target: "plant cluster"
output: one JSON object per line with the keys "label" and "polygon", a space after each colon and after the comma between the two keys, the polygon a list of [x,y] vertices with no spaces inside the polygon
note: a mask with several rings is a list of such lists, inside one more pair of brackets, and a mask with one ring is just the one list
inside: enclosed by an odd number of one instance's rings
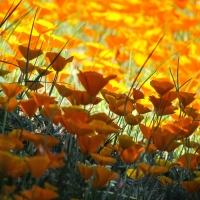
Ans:
{"label": "plant cluster", "polygon": [[2,11],[0,15],[0,89],[0,199],[5,200],[35,200],[68,199],[72,200],[95,199],[200,199],[200,145],[199,122],[200,118],[199,85],[199,57],[198,53],[199,43],[199,23],[200,5],[198,0],[177,0],[147,1],[132,0],[126,1],[114,0],[110,1],[92,0],[58,1],[2,0],[0,6]]}

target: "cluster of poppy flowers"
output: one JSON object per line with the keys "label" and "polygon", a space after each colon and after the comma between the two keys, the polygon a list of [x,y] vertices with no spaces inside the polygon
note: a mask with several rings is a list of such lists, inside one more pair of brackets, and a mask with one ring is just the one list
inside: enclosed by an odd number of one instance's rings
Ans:
{"label": "cluster of poppy flowers", "polygon": [[[147,85],[135,86],[129,91],[126,87],[125,80],[126,72],[120,66],[128,61],[133,50],[134,54],[133,58],[135,66],[141,66],[147,53],[145,49],[152,48],[160,35],[162,28],[152,27],[152,32],[147,30],[154,23],[150,20],[145,22],[147,31],[140,27],[142,22],[135,16],[137,24],[129,26],[133,19],[128,16],[124,22],[119,15],[119,10],[121,16],[125,15],[133,4],[139,13],[144,11],[147,15],[157,17],[157,25],[162,24],[164,16],[168,13],[168,28],[170,33],[175,33],[184,29],[185,21],[189,22],[187,29],[198,24],[197,19],[185,19],[185,13],[179,10],[187,8],[195,13],[197,4],[188,5],[188,1],[173,0],[173,4],[179,11],[172,9],[166,1],[167,11],[158,10],[160,2],[149,1],[148,6],[144,3],[130,2],[123,6],[116,2],[111,3],[94,2],[87,6],[81,16],[76,16],[79,21],[87,21],[92,24],[98,21],[102,27],[130,27],[140,32],[140,36],[131,33],[127,30],[118,30],[119,36],[111,35],[106,36],[105,41],[108,47],[100,43],[86,42],[87,51],[82,54],[71,51],[74,48],[81,47],[83,42],[75,37],[67,36],[60,37],[53,34],[57,27],[53,25],[54,21],[58,20],[82,6],[86,5],[88,1],[84,1],[80,4],[73,2],[54,0],[47,7],[36,1],[27,1],[33,7],[38,6],[41,10],[37,18],[46,18],[36,20],[32,18],[20,24],[13,30],[12,34],[7,30],[0,29],[0,34],[15,54],[13,55],[6,53],[0,56],[5,68],[0,69],[1,77],[12,75],[12,71],[21,72],[17,82],[1,82],[0,86],[4,95],[0,97],[0,107],[5,110],[5,121],[7,113],[11,113],[18,109],[31,119],[35,114],[40,114],[45,117],[56,126],[62,126],[67,132],[75,137],[81,153],[86,157],[90,157],[95,165],[87,165],[78,161],[77,168],[87,184],[94,188],[105,188],[111,180],[120,179],[120,174],[111,170],[106,166],[117,164],[117,157],[126,165],[132,166],[126,171],[126,175],[135,180],[139,180],[146,176],[150,178],[157,177],[164,188],[176,181],[171,179],[163,174],[175,168],[182,168],[195,173],[196,178],[180,182],[183,188],[190,193],[194,193],[200,189],[200,175],[198,171],[198,166],[200,162],[200,155],[197,131],[199,124],[199,103],[195,96],[196,80],[192,81],[187,88],[189,92],[185,92],[186,84],[179,85],[180,82],[186,82],[188,71],[181,70],[181,66],[189,65],[192,74],[198,62],[192,57],[187,55],[191,52],[196,52],[197,45],[189,46],[180,42],[174,43],[172,48],[164,47],[159,54],[153,53],[148,59],[152,61],[154,66],[171,55],[171,49],[180,51],[183,57],[177,75],[177,80],[172,76],[173,81],[162,77],[153,78]],[[36,179],[41,177],[48,170],[65,166],[64,160],[67,155],[63,152],[55,155],[49,150],[60,141],[52,136],[16,129],[10,132],[6,132],[4,123],[0,140],[0,173],[15,180],[29,172]],[[51,199],[58,198],[57,188],[46,182],[44,188],[34,185],[29,189],[23,190],[13,196],[15,200],[28,199]],[[171,152],[182,152],[173,162],[158,157],[154,161],[155,165],[150,165],[142,161],[142,157],[148,154],[158,153],[166,155]],[[31,142],[37,150],[37,154],[29,157],[14,155],[13,152],[24,148],[23,141]],[[70,69],[65,67],[71,65],[71,70],[76,73],[77,82],[74,82],[74,87],[68,84],[63,84],[70,75]],[[4,185],[0,195],[5,198],[16,190],[15,186]],[[97,36],[92,29],[83,27],[83,33],[93,39]],[[9,1],[3,0],[2,5],[3,10],[11,5]],[[65,101],[65,105],[60,105],[59,99],[54,96],[55,92]],[[172,41],[169,35],[163,41],[166,45]],[[76,69],[74,64],[83,64],[83,69]],[[64,56],[64,49],[70,50],[70,56]],[[52,9],[59,9],[59,13],[52,16]],[[138,127],[137,134],[133,135],[134,127]],[[125,68],[129,70],[130,74],[134,73],[135,69]],[[48,80],[50,84],[42,84],[42,80]],[[77,25],[76,21],[71,20],[71,25]],[[61,49],[60,53],[51,49]],[[161,65],[159,72],[165,71]],[[171,75],[175,68],[171,66]],[[19,11],[16,10],[13,16],[17,15]],[[111,12],[110,17],[104,13]],[[191,33],[197,33],[191,28]],[[43,64],[37,64],[41,59]],[[135,43],[136,35],[139,39]],[[36,166],[40,162],[40,169]],[[99,19],[104,16],[106,20]],[[81,6],[76,8],[71,5]],[[21,11],[26,9],[22,6]]]}

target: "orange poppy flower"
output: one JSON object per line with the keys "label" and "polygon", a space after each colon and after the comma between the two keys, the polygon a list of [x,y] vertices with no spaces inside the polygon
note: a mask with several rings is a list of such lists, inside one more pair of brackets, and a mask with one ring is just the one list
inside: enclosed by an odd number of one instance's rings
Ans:
{"label": "orange poppy flower", "polygon": [[136,180],[140,180],[144,175],[142,171],[143,170],[138,169],[140,168],[135,169],[132,168],[128,169],[126,173],[129,178]]}
{"label": "orange poppy flower", "polygon": [[[38,73],[41,77],[41,75],[44,76],[45,76],[53,72],[52,70],[47,69],[47,67],[43,66],[45,67],[38,66],[34,66],[34,68]],[[44,71],[45,71],[45,72],[44,73]]]}
{"label": "orange poppy flower", "polygon": [[176,107],[172,105],[170,106],[165,107],[162,109],[157,110],[157,115],[159,116],[170,115],[175,113],[175,109],[176,110],[179,108],[177,107]]}
{"label": "orange poppy flower", "polygon": [[51,32],[57,28],[51,23],[45,20],[41,19],[40,19],[36,21],[35,20],[34,26],[37,31],[41,34],[44,34],[48,32]]}
{"label": "orange poppy flower", "polygon": [[108,125],[110,125],[117,129],[120,129],[120,125],[119,127],[116,123],[113,122],[114,119],[112,119],[107,115],[104,113],[96,113],[98,114],[94,114],[90,116],[89,115],[88,122],[88,123],[92,121],[93,120],[99,120],[104,122]]}
{"label": "orange poppy flower", "polygon": [[[105,94],[105,97],[109,104],[109,109],[114,113],[120,116],[122,116],[130,114],[134,109],[133,103],[130,101],[129,100],[126,102],[126,99],[121,99],[119,100],[115,99],[115,97],[108,94]],[[126,105],[124,104],[126,103]]]}
{"label": "orange poppy flower", "polygon": [[100,151],[100,155],[105,156],[110,156],[113,150],[114,149],[112,149],[108,147],[102,147],[104,148]]}
{"label": "orange poppy flower", "polygon": [[125,118],[126,123],[132,126],[138,125],[138,124],[145,118],[141,115],[134,116],[134,115],[130,113],[131,114],[126,115]]}
{"label": "orange poppy flower", "polygon": [[95,168],[94,175],[94,180],[91,182],[90,182],[93,188],[102,188],[107,186],[108,182],[114,179],[118,179],[119,178],[119,174],[112,171],[104,167],[100,166],[96,166]]}
{"label": "orange poppy flower", "polygon": [[62,112],[60,107],[58,105],[54,104],[50,104],[45,106],[40,110],[40,112],[41,114],[51,121],[56,125],[58,125],[60,123],[61,119]]}
{"label": "orange poppy flower", "polygon": [[111,75],[105,78],[100,74],[96,72],[91,71],[83,72],[80,71],[79,75],[78,73],[78,77],[81,83],[89,95],[95,97],[99,92],[111,79],[115,79],[116,77],[116,75]]}
{"label": "orange poppy flower", "polygon": [[188,192],[190,193],[194,193],[198,191],[200,187],[200,183],[197,182],[193,180],[194,181],[182,181],[181,184],[184,189]]}
{"label": "orange poppy flower", "polygon": [[163,96],[164,95],[174,88],[174,85],[172,83],[165,81],[160,81],[152,80],[150,83],[150,84],[160,96]]}
{"label": "orange poppy flower", "polygon": [[20,70],[23,74],[28,73],[32,73],[35,68],[33,64],[29,63],[28,64],[27,70],[26,67],[27,63],[23,60],[20,60],[16,59],[16,60],[18,64],[18,66]]}
{"label": "orange poppy flower", "polygon": [[132,146],[126,149],[119,148],[118,153],[119,156],[122,161],[127,164],[131,164],[136,161],[139,157],[141,152],[145,151],[144,150],[143,146],[140,144],[133,144]]}
{"label": "orange poppy flower", "polygon": [[63,107],[62,109],[64,113],[61,117],[61,121],[60,122],[65,129],[70,133],[76,135],[80,135],[92,133],[94,132],[94,127],[93,127],[87,123],[88,117],[88,111],[84,110],[77,106],[71,106],[67,107]]}
{"label": "orange poppy flower", "polygon": [[86,134],[88,135],[83,135],[78,137],[78,144],[83,155],[84,154],[86,156],[90,155],[92,153],[97,153],[98,150],[101,145],[102,147],[107,137],[104,135],[90,135]]}
{"label": "orange poppy flower", "polygon": [[140,129],[144,137],[148,140],[150,140],[151,134],[151,129],[148,127],[142,124],[139,124]]}
{"label": "orange poppy flower", "polygon": [[195,97],[193,97],[197,94],[193,93],[183,92],[178,92],[177,96],[178,95],[179,102],[183,105],[184,108],[190,104],[195,100]]}
{"label": "orange poppy flower", "polygon": [[13,155],[10,152],[0,151],[0,164],[1,168],[0,169],[0,173],[6,176],[8,176],[15,179],[23,175],[27,170],[27,168],[26,163],[25,163],[23,158]]}
{"label": "orange poppy flower", "polygon": [[[49,168],[50,162],[49,158],[46,156],[32,156],[34,157],[25,158],[25,162],[27,163],[28,168],[32,175],[33,176],[36,178],[37,178],[41,177],[48,168]],[[40,163],[40,167],[38,169],[38,163]]]}
{"label": "orange poppy flower", "polygon": [[186,138],[192,135],[198,127],[199,125],[199,123],[194,121],[194,123],[192,117],[186,117],[184,118],[180,118],[179,121],[175,121],[174,124],[180,126],[181,131],[178,132],[178,139],[181,139]]}
{"label": "orange poppy flower", "polygon": [[179,7],[179,8],[184,9],[189,1],[190,0],[174,0],[174,4]]}
{"label": "orange poppy flower", "polygon": [[149,166],[148,164],[144,163],[138,163],[137,166],[144,174],[148,176],[155,177],[159,176],[161,174],[166,173],[169,169],[167,167],[159,166],[153,165],[155,166]]}
{"label": "orange poppy flower", "polygon": [[17,83],[0,83],[0,85],[5,95],[9,98],[15,97],[25,90],[27,88]]}
{"label": "orange poppy flower", "polygon": [[26,85],[28,88],[29,89],[33,91],[37,90],[45,86],[43,85],[39,82],[36,82],[28,80],[26,83]]}
{"label": "orange poppy flower", "polygon": [[154,144],[151,144],[143,143],[144,147],[145,145],[145,150],[150,154],[152,154],[156,152],[158,150]]}
{"label": "orange poppy flower", "polygon": [[23,111],[23,113],[29,117],[33,117],[33,115],[34,115],[36,111],[39,106],[38,105],[33,98],[25,100],[20,100],[19,103],[18,107]]}
{"label": "orange poppy flower", "polygon": [[104,121],[96,120],[91,120],[93,121],[89,122],[89,125],[94,128],[97,133],[98,131],[98,134],[108,135],[110,134],[117,133],[119,130],[119,128],[115,128],[111,125],[107,125]]}
{"label": "orange poppy flower", "polygon": [[77,163],[77,165],[78,169],[82,176],[85,180],[89,179],[92,175],[93,177],[94,172],[96,167],[94,166],[87,166],[83,164],[79,163]]}
{"label": "orange poppy flower", "polygon": [[[25,59],[31,60],[38,57],[39,56],[43,54],[43,51],[41,49],[37,49],[33,50],[29,48],[22,45],[19,45],[18,48],[20,52]],[[29,55],[27,55],[28,53],[29,50]]]}
{"label": "orange poppy flower", "polygon": [[0,150],[3,151],[8,151],[12,150],[21,149],[23,148],[23,143],[17,138],[13,138],[6,135],[2,135],[1,133],[0,138]]}
{"label": "orange poppy flower", "polygon": [[72,91],[74,98],[76,106],[77,105],[81,105],[79,104],[84,105],[93,104],[95,105],[99,103],[99,101],[100,103],[102,99],[98,97],[91,97],[86,91],[82,91],[74,90]]}
{"label": "orange poppy flower", "polygon": [[161,181],[162,186],[166,188],[168,185],[173,183],[173,180],[165,176],[160,176],[159,179],[160,183]]}
{"label": "orange poppy flower", "polygon": [[173,168],[175,165],[171,162],[167,160],[159,159],[161,158],[157,158],[155,159],[154,159],[157,165],[167,167],[169,169]]}
{"label": "orange poppy flower", "polygon": [[33,97],[33,98],[37,104],[39,106],[48,105],[52,103],[52,104],[55,103],[55,97],[51,97],[49,96],[45,93],[41,94],[36,92],[30,92],[31,97]]}
{"label": "orange poppy flower", "polygon": [[55,145],[59,143],[60,141],[60,140],[52,136],[39,134],[35,134],[24,130],[16,129],[8,133],[9,136],[16,137],[23,141],[29,141],[33,142],[35,146],[47,144],[45,145],[49,148],[50,148]]}
{"label": "orange poppy flower", "polygon": [[178,158],[177,162],[175,164],[179,165],[180,166],[190,170],[193,171],[196,169],[200,161],[200,155],[190,153],[186,153],[184,154]]}
{"label": "orange poppy flower", "polygon": [[68,97],[72,95],[72,89],[65,86],[66,85],[61,85],[56,83],[55,86],[59,94],[63,97]]}
{"label": "orange poppy flower", "polygon": [[116,163],[117,160],[115,158],[103,156],[101,155],[92,153],[91,156],[98,165],[108,165]]}
{"label": "orange poppy flower", "polygon": [[153,97],[155,96],[149,96],[149,99],[152,103],[156,111],[157,110],[158,111],[163,109],[164,107],[171,106],[171,102],[168,101],[162,98],[161,99],[159,98]]}
{"label": "orange poppy flower", "polygon": [[135,144],[134,140],[133,142],[133,137],[126,135],[119,135],[118,138],[119,146],[123,149],[127,149],[131,147],[131,146]]}
{"label": "orange poppy flower", "polygon": [[182,144],[174,140],[178,139],[177,138],[177,135],[168,133],[167,132],[163,132],[162,130],[158,128],[156,131],[151,132],[152,139],[154,143],[154,144],[158,150],[163,151],[171,152],[172,151],[177,148],[177,147],[181,145]]}
{"label": "orange poppy flower", "polygon": [[136,103],[135,107],[138,113],[140,114],[144,114],[150,112],[152,111],[147,107],[146,107],[143,105],[139,103]]}
{"label": "orange poppy flower", "polygon": [[144,97],[144,95],[140,90],[133,88],[133,95],[132,93],[134,100],[143,99]]}
{"label": "orange poppy flower", "polygon": [[60,55],[57,54],[59,53],[47,52],[46,55],[50,61],[52,65],[52,68],[57,72],[59,72],[63,70],[67,63],[68,63],[72,62],[74,57],[73,56],[66,59],[64,58]]}
{"label": "orange poppy flower", "polygon": [[27,190],[24,190],[20,192],[21,195],[29,200],[40,200],[38,199],[47,200],[51,200],[59,198],[59,196],[55,191],[48,189],[44,189],[38,186],[34,185],[33,185],[31,189]]}
{"label": "orange poppy flower", "polygon": [[12,112],[17,108],[18,104],[18,102],[16,98],[14,97],[10,98],[6,97],[0,97],[0,107],[1,107],[8,112]]}

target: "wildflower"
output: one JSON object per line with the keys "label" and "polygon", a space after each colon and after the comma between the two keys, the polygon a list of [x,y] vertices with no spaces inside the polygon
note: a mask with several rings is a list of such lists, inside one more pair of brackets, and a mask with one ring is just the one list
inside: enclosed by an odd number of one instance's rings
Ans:
{"label": "wildflower", "polygon": [[104,135],[91,135],[88,134],[84,135],[78,136],[78,144],[83,155],[87,156],[91,154],[92,153],[97,153],[97,152],[99,148],[99,147],[103,146],[104,143],[107,137]]}
{"label": "wildflower", "polygon": [[89,95],[93,97],[97,95],[102,88],[112,79],[116,78],[116,75],[111,75],[105,78],[100,74],[96,72],[91,71],[85,72],[81,72],[80,70],[80,74],[79,72],[78,77],[81,83],[86,90]]}
{"label": "wildflower", "polygon": [[142,171],[143,170],[138,169],[140,168],[133,169],[135,168],[129,168],[126,173],[129,178],[136,180],[140,180],[144,175]]}
{"label": "wildflower", "polygon": [[164,81],[161,82],[161,81],[152,80],[150,83],[151,85],[160,96],[162,96],[169,92],[170,90],[174,88],[174,85],[172,83]]}
{"label": "wildflower", "polygon": [[59,197],[59,196],[55,191],[48,189],[44,189],[38,186],[34,185],[33,185],[31,189],[27,190],[24,190],[20,192],[22,196],[23,196],[29,200],[37,200],[41,199],[44,200],[51,200]]}
{"label": "wildflower", "polygon": [[136,143],[134,144],[128,148],[125,149],[119,148],[118,153],[119,156],[122,161],[127,164],[130,164],[136,161],[139,157],[141,152],[145,151],[144,150],[143,146],[140,144],[136,144]]}
{"label": "wildflower", "polygon": [[95,161],[98,165],[108,165],[116,163],[117,160],[115,158],[103,156],[101,155],[92,153],[91,156]]}
{"label": "wildflower", "polygon": [[73,61],[73,56],[66,59],[60,55],[57,54],[59,53],[47,52],[46,55],[50,61],[53,69],[57,72],[59,72],[63,70],[67,63],[69,63]]}
{"label": "wildflower", "polygon": [[169,169],[167,167],[159,166],[153,165],[155,166],[149,166],[148,164],[144,163],[138,163],[137,166],[145,175],[153,177],[156,177],[161,174],[166,173]]}

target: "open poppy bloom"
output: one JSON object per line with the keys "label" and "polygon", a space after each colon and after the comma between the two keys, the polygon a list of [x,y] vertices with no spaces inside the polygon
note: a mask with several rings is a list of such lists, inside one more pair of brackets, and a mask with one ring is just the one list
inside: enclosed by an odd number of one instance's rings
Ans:
{"label": "open poppy bloom", "polygon": [[126,115],[125,118],[126,123],[132,126],[138,125],[138,124],[145,118],[141,115],[134,116],[134,115],[130,113],[131,114]]}
{"label": "open poppy bloom", "polygon": [[144,95],[141,91],[134,88],[133,89],[133,95],[132,93],[134,100],[143,99],[144,97]]}
{"label": "open poppy bloom", "polygon": [[[24,60],[20,60],[16,59],[16,60],[18,64],[19,70],[20,68],[21,73],[25,74],[26,73],[32,73],[35,68],[33,64],[29,63],[28,62],[28,66],[27,64]],[[27,69],[26,67],[27,65]]]}
{"label": "open poppy bloom", "polygon": [[126,135],[119,135],[118,138],[119,146],[123,149],[127,149],[131,147],[131,146],[135,144],[134,140],[133,142],[133,137]]}
{"label": "open poppy bloom", "polygon": [[193,93],[183,92],[178,92],[177,96],[178,95],[179,102],[183,105],[184,108],[190,104],[195,100],[195,97],[193,97],[197,94]]}
{"label": "open poppy bloom", "polygon": [[[35,178],[37,178],[41,177],[48,168],[49,168],[50,162],[49,158],[46,156],[42,156],[38,155],[40,156],[36,156],[25,158],[25,163],[26,161],[27,166],[31,173]],[[38,163],[40,163],[40,167],[38,169]]]}
{"label": "open poppy bloom", "polygon": [[165,176],[160,176],[159,179],[160,183],[161,181],[162,186],[166,188],[169,184],[172,184],[173,180]]}
{"label": "open poppy bloom", "polygon": [[23,111],[23,113],[29,117],[33,117],[33,116],[38,108],[39,106],[32,97],[31,99],[20,100],[19,103],[18,107]]}
{"label": "open poppy bloom", "polygon": [[102,88],[112,79],[115,79],[116,77],[116,75],[111,75],[105,78],[100,74],[96,72],[91,71],[83,72],[80,71],[79,75],[78,73],[78,77],[81,83],[89,95],[93,97],[97,95]]}
{"label": "open poppy bloom", "polygon": [[60,123],[61,119],[62,112],[60,107],[58,105],[54,104],[50,104],[45,106],[40,110],[40,112],[41,114],[51,121],[56,125],[58,125]]}
{"label": "open poppy bloom", "polygon": [[178,158],[177,162],[173,164],[176,164],[180,166],[190,170],[193,171],[196,169],[200,161],[200,155],[196,154],[188,153],[186,153],[184,154]]}
{"label": "open poppy bloom", "polygon": [[136,143],[134,144],[128,148],[125,149],[119,148],[118,153],[119,156],[122,161],[127,164],[130,164],[136,161],[139,157],[141,152],[145,151],[144,150],[143,146],[140,144],[136,144]]}
{"label": "open poppy bloom", "polygon": [[93,176],[96,166],[89,166],[79,163],[77,163],[77,168],[78,166],[79,171],[84,179],[86,180],[90,178],[92,176]]}
{"label": "open poppy bloom", "polygon": [[137,166],[144,174],[148,176],[155,177],[159,176],[161,174],[166,173],[169,169],[167,167],[159,166],[153,165],[155,166],[149,166],[148,164],[144,163],[138,163]]}
{"label": "open poppy bloom", "polygon": [[151,129],[148,127],[142,124],[139,124],[140,129],[144,137],[148,140],[150,140],[151,136]]}
{"label": "open poppy bloom", "polygon": [[28,199],[29,200],[40,200],[38,199],[47,200],[52,200],[58,198],[59,196],[55,191],[48,189],[44,189],[38,186],[34,185],[33,185],[31,189],[27,190],[24,190],[20,192],[22,196]]}
{"label": "open poppy bloom", "polygon": [[55,97],[51,97],[49,96],[45,93],[42,94],[34,92],[30,92],[31,97],[33,97],[33,98],[37,104],[39,106],[48,105],[52,103],[52,104],[55,103]]}
{"label": "open poppy bloom", "polygon": [[174,124],[181,127],[178,129],[181,130],[177,132],[178,134],[178,139],[181,139],[186,138],[192,135],[198,127],[199,126],[199,122],[195,121],[194,122],[192,117],[187,117],[183,118],[180,118],[179,121],[175,121]]}
{"label": "open poppy bloom", "polygon": [[135,107],[138,113],[140,114],[144,114],[150,112],[152,111],[147,107],[146,107],[143,105],[139,103],[136,103]]}
{"label": "open poppy bloom", "polygon": [[3,174],[4,176],[13,177],[11,178],[15,179],[23,175],[27,170],[27,168],[26,163],[25,163],[23,158],[19,157],[20,156],[13,155],[9,152],[4,151],[0,151],[0,174]]}
{"label": "open poppy bloom", "polygon": [[50,61],[53,69],[57,72],[59,72],[63,70],[67,63],[68,63],[72,62],[74,57],[73,56],[66,59],[60,55],[58,55],[58,53],[51,52],[47,52],[46,55]]}
{"label": "open poppy bloom", "polygon": [[17,83],[0,83],[0,85],[5,95],[9,98],[15,97],[25,90],[27,88]]}
{"label": "open poppy bloom", "polygon": [[194,180],[190,181],[182,181],[181,184],[184,189],[190,193],[194,193],[198,191],[200,187],[200,183]]}
{"label": "open poppy bloom", "polygon": [[77,106],[71,106],[67,107],[63,107],[62,109],[64,113],[61,117],[60,122],[65,129],[70,133],[76,135],[80,135],[92,133],[94,132],[95,128],[89,124],[88,125],[87,119],[88,121],[88,111],[84,110]]}
{"label": "open poppy bloom", "polygon": [[109,109],[114,113],[120,116],[122,116],[130,114],[134,109],[133,103],[129,100],[128,99],[127,103],[125,98],[123,99],[116,99],[116,97],[108,94],[105,94],[105,98],[109,105]]}
{"label": "open poppy bloom", "polygon": [[23,141],[28,141],[33,142],[35,146],[47,144],[45,145],[49,148],[50,148],[55,145],[59,143],[61,141],[56,138],[52,136],[40,134],[37,134],[26,131],[26,130],[15,129],[8,133],[9,136],[18,138]]}
{"label": "open poppy bloom", "polygon": [[75,103],[75,105],[86,105],[91,104],[95,105],[99,103],[99,101],[100,103],[102,99],[98,97],[94,96],[96,97],[92,97],[85,91],[74,90],[72,91]]}
{"label": "open poppy bloom", "polygon": [[102,188],[107,186],[108,182],[114,179],[118,179],[119,178],[119,174],[112,171],[104,167],[100,166],[95,166],[94,176],[94,180],[90,182],[89,182],[93,188]]}
{"label": "open poppy bloom", "polygon": [[172,83],[165,81],[160,81],[152,80],[150,83],[151,85],[160,96],[163,96],[164,95],[174,88],[174,85]]}
{"label": "open poppy bloom", "polygon": [[66,85],[61,85],[56,83],[55,86],[59,94],[63,97],[68,97],[72,95],[72,89],[65,86]]}
{"label": "open poppy bloom", "polygon": [[170,169],[175,166],[173,163],[167,160],[163,160],[163,159],[156,158],[155,160],[156,164],[160,165],[158,166],[163,166],[168,168],[169,169]]}
{"label": "open poppy bloom", "polygon": [[177,135],[176,134],[172,134],[162,131],[159,127],[156,131],[152,131],[151,133],[152,139],[154,143],[154,144],[158,150],[170,152],[177,148],[177,147],[181,145],[182,144],[176,141],[177,137]]}
{"label": "open poppy bloom", "polygon": [[104,122],[105,121],[97,120],[91,120],[93,121],[89,122],[89,125],[94,128],[94,129],[98,134],[109,135],[115,133],[117,133],[119,130],[119,128],[116,128],[111,125],[111,124],[109,125]]}
{"label": "open poppy bloom", "polygon": [[171,102],[169,102],[169,101],[162,98],[157,98],[154,96],[149,96],[149,99],[152,103],[156,111],[162,110],[164,108],[168,106],[171,106]]}
{"label": "open poppy bloom", "polygon": [[107,137],[104,135],[93,135],[95,134],[91,135],[88,134],[84,135],[78,136],[78,144],[83,155],[87,156],[91,154],[92,153],[97,153],[99,148],[99,147],[103,146],[104,142],[105,142]]}
{"label": "open poppy bloom", "polygon": [[142,171],[143,170],[141,170],[138,168],[135,169],[131,168],[129,169],[128,169],[126,173],[129,178],[136,180],[140,180],[144,175]]}
{"label": "open poppy bloom", "polygon": [[35,49],[33,50],[29,48],[22,45],[19,45],[18,48],[20,52],[25,59],[31,60],[38,57],[39,56],[43,54],[43,51],[40,49]]}
{"label": "open poppy bloom", "polygon": [[18,102],[16,98],[14,97],[10,98],[6,97],[0,97],[0,107],[7,111],[8,112],[12,112],[17,108],[18,104]]}
{"label": "open poppy bloom", "polygon": [[91,156],[98,165],[108,165],[116,163],[117,160],[115,158],[103,156],[101,155],[92,153]]}

